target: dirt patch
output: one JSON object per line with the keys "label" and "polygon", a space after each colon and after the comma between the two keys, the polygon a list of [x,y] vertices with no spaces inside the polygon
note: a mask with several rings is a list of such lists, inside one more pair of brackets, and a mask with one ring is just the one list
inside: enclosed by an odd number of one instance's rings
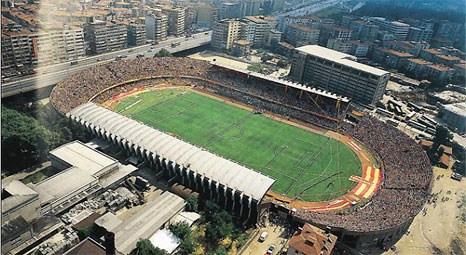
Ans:
{"label": "dirt patch", "polygon": [[463,201],[466,196],[466,181],[459,182],[450,178],[451,170],[447,170],[439,168],[434,168],[433,184],[432,191],[432,197],[421,212],[415,218],[406,235],[402,237],[396,245],[395,251],[389,251],[384,254],[417,254],[421,255],[426,254],[466,254],[466,222],[463,221],[461,215],[466,211],[466,202]]}

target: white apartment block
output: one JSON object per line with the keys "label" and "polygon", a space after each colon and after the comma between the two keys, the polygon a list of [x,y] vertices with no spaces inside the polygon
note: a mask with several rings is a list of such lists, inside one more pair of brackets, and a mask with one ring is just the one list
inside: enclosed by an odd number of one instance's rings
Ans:
{"label": "white apartment block", "polygon": [[239,39],[240,35],[240,21],[235,19],[226,19],[220,21],[215,24],[213,28],[212,41],[212,47],[221,50],[228,50],[232,48],[234,41]]}
{"label": "white apartment block", "polygon": [[100,54],[105,52],[109,52],[123,49],[127,47],[127,29],[126,25],[108,22],[100,21],[95,21],[97,22],[87,24],[85,27],[85,35],[86,39],[89,43],[89,52],[92,54]]}
{"label": "white apartment block", "polygon": [[290,74],[292,78],[302,83],[308,84],[311,86],[331,91],[342,96],[350,97],[354,101],[362,104],[373,105],[381,99],[385,91],[386,85],[390,77],[390,73],[373,67],[356,62],[356,57],[316,45],[308,45],[302,47],[296,48],[291,70]]}
{"label": "white apartment block", "polygon": [[168,8],[163,8],[162,10],[168,17],[168,35],[180,36],[184,35],[185,29],[185,22],[186,8],[180,7],[170,7]]}
{"label": "white apartment block", "polygon": [[168,29],[168,16],[160,12],[154,12],[146,15],[145,20],[146,38],[155,42],[159,42],[165,40],[166,40]]}
{"label": "white apartment block", "polygon": [[269,34],[270,31],[276,27],[277,23],[275,17],[267,16],[249,16],[244,18],[243,22],[247,24],[243,26],[247,32],[245,32],[246,37],[245,39],[249,40],[249,38],[253,37],[252,43],[254,47],[262,47],[266,45]]}
{"label": "white apartment block", "polygon": [[83,29],[78,27],[66,27],[63,29],[55,29],[38,33],[34,36],[36,44],[34,48],[37,50],[38,62],[39,65],[47,65],[60,63],[68,61],[72,61],[84,56],[85,56],[85,46]]}

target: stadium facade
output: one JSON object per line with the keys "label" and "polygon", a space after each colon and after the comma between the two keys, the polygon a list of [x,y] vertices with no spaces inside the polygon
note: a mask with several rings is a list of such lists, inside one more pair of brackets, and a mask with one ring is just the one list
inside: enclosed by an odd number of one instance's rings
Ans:
{"label": "stadium facade", "polygon": [[[51,95],[51,104],[60,112],[67,115],[71,120],[82,125],[94,134],[124,148],[127,152],[146,160],[157,172],[190,188],[213,200],[247,222],[254,223],[263,209],[272,204],[263,200],[275,180],[265,176],[159,131],[97,105],[135,88],[154,86],[156,81],[190,84],[198,89],[250,105],[255,108],[281,115],[327,129],[332,129],[352,137],[365,146],[378,159],[384,174],[383,184],[375,196],[359,205],[339,212],[317,212],[302,208],[290,208],[278,201],[274,204],[298,222],[309,222],[328,229],[339,237],[344,244],[353,249],[364,250],[374,247],[387,247],[398,240],[406,230],[427,200],[432,176],[431,166],[425,153],[413,140],[394,128],[375,119],[366,116],[354,124],[341,123],[349,106],[349,99],[321,90],[286,81],[273,79],[254,73],[232,69],[212,63],[186,58],[156,58],[152,59],[121,61],[97,67],[72,76],[55,87]],[[78,81],[82,86],[75,86]],[[129,67],[136,68],[132,72]]]}

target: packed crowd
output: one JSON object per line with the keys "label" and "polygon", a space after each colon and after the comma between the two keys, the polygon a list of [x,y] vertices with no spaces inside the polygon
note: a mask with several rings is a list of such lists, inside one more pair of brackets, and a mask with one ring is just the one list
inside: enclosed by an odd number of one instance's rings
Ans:
{"label": "packed crowd", "polygon": [[208,62],[185,58],[181,60],[178,58],[163,57],[161,58],[143,58],[113,62],[110,64],[93,67],[81,72],[72,75],[67,79],[59,83],[52,92],[51,97],[53,106],[63,114],[78,106],[86,102],[92,97],[100,92],[113,85],[128,81],[146,77],[166,75],[190,75],[204,77],[210,65]]}
{"label": "packed crowd", "polygon": [[[208,62],[185,58],[157,58],[153,59],[140,59],[115,62],[110,64],[92,68],[72,76],[57,86],[52,93],[52,102],[55,108],[62,112],[68,112],[73,108],[87,101],[95,95],[99,94],[96,101],[101,102],[110,99],[113,95],[128,91],[139,86],[150,86],[155,78],[161,79],[165,78],[173,80],[189,80],[195,86],[206,87],[218,94],[252,105],[258,109],[273,112],[290,118],[297,119],[330,129],[335,129],[339,119],[345,115],[344,110],[346,106],[337,109],[335,100],[311,94],[307,92],[303,93],[299,90],[294,88],[287,89],[283,86],[269,82],[265,82],[259,79],[249,79],[247,75],[229,70],[211,66]],[[125,86],[117,86],[123,82]],[[202,80],[202,84],[196,84]],[[106,91],[109,87],[113,88]]]}
{"label": "packed crowd", "polygon": [[361,232],[390,230],[410,221],[422,208],[429,196],[429,190],[432,177],[431,165],[423,149],[413,140],[395,128],[371,117],[364,117],[355,125],[344,125],[341,131],[357,139],[367,146],[370,150],[382,160],[384,173],[384,182],[379,191],[367,205],[355,210],[350,210],[346,213],[335,214],[329,213],[315,213],[302,210],[297,213],[298,217],[323,225],[342,227],[350,231]]}
{"label": "packed crowd", "polygon": [[[347,105],[338,105],[335,100],[306,93],[294,88],[289,88],[254,78],[250,80],[248,76],[212,66],[208,62],[186,58],[156,58],[152,59],[139,59],[116,62],[92,68],[74,75],[57,85],[52,92],[51,101],[54,107],[61,112],[65,113],[87,101],[97,94],[96,102],[108,101],[113,96],[136,88],[153,85],[156,78],[169,84],[188,84],[253,106],[260,111],[270,111],[290,118],[297,119],[330,129],[337,129],[340,118],[344,117]],[[318,224],[342,227],[351,231],[376,231],[393,228],[408,221],[418,213],[427,198],[432,175],[429,161],[423,150],[410,138],[391,126],[369,117],[364,117],[355,125],[342,125],[341,131],[359,140],[382,160],[384,173],[384,183],[379,191],[368,204],[359,209],[337,214],[333,213],[315,213],[302,210],[297,212],[297,216]],[[114,86],[122,83],[125,86]]]}

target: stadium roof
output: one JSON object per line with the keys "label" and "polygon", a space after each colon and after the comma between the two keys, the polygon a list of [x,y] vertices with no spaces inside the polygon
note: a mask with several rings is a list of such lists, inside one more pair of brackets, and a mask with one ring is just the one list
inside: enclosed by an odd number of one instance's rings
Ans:
{"label": "stadium roof", "polygon": [[292,87],[297,89],[306,91],[315,94],[323,96],[334,99],[338,99],[346,103],[350,101],[350,99],[346,97],[338,95],[334,93],[324,90],[316,88],[306,86],[302,84],[294,82],[276,78],[266,75],[259,73],[241,69],[235,68],[231,66],[218,63],[218,62],[211,61],[210,63],[215,66],[216,66],[232,70],[262,79],[273,82]]}
{"label": "stadium roof", "polygon": [[306,54],[315,56],[324,59],[347,66],[351,68],[359,70],[368,73],[379,76],[389,74],[389,72],[363,64],[359,63],[354,60],[358,59],[354,56],[323,47],[316,45],[308,45],[296,48],[296,50]]}
{"label": "stadium roof", "polygon": [[190,169],[200,175],[222,184],[230,188],[238,190],[258,201],[262,198],[272,185],[275,180],[231,161],[221,157],[150,127],[92,103],[87,103],[77,107],[68,113],[68,115],[81,121],[85,121],[108,132],[113,135],[131,142],[140,146],[150,152],[152,152],[180,165]]}

